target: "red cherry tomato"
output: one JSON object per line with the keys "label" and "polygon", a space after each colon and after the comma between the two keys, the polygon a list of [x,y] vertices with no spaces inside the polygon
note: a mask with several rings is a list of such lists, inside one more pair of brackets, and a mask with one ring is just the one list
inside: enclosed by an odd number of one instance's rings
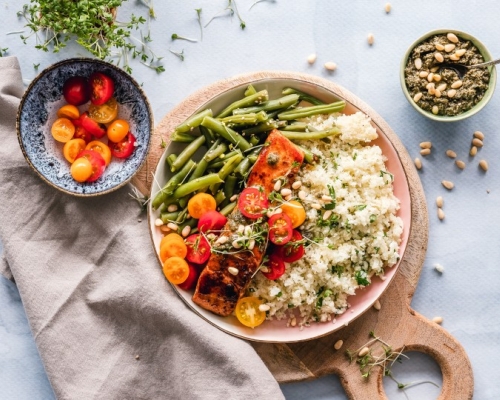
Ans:
{"label": "red cherry tomato", "polygon": [[289,216],[283,213],[275,214],[270,217],[268,221],[269,229],[269,240],[273,243],[279,245],[283,245],[289,242],[292,237],[293,228],[292,227],[292,222]]}
{"label": "red cherry tomato", "polygon": [[186,238],[185,242],[187,246],[187,253],[186,257],[187,261],[197,264],[203,264],[209,259],[211,252],[210,244],[204,236],[200,234],[193,234]]}
{"label": "red cherry tomato", "polygon": [[184,290],[190,290],[194,288],[196,286],[199,275],[198,267],[190,263],[188,263],[189,269],[189,274],[187,278],[183,283],[179,284],[178,283],[178,287]]}
{"label": "red cherry tomato", "polygon": [[282,258],[284,262],[292,263],[298,260],[304,256],[305,250],[304,246],[302,242],[303,237],[299,231],[293,229],[292,236],[289,242],[284,245],[280,246],[275,246],[274,250],[277,255]]}
{"label": "red cherry tomato", "polygon": [[271,280],[276,280],[284,274],[285,270],[285,264],[283,260],[278,256],[274,254],[269,256],[269,260],[263,265],[268,268],[268,272],[262,272],[265,277]]}
{"label": "red cherry tomato", "polygon": [[77,155],[76,159],[83,157],[87,159],[91,163],[92,167],[92,173],[86,181],[89,182],[93,182],[97,180],[103,173],[105,169],[106,164],[104,158],[98,152],[91,150],[84,150]]}
{"label": "red cherry tomato", "polygon": [[112,155],[118,158],[128,158],[133,152],[136,146],[136,138],[130,131],[121,142],[116,143],[109,141],[108,145],[110,148]]}
{"label": "red cherry tomato", "polygon": [[114,90],[114,81],[108,76],[100,72],[96,72],[91,75],[89,80],[91,92],[90,95],[90,100],[92,104],[97,105],[101,105],[105,103],[113,96]]}
{"label": "red cherry tomato", "polygon": [[106,129],[105,125],[99,123],[94,120],[89,116],[88,112],[83,112],[80,118],[81,124],[81,125],[86,131],[97,138],[99,138],[103,137],[106,133]]}
{"label": "red cherry tomato", "polygon": [[210,210],[202,215],[199,220],[197,226],[199,231],[205,233],[208,231],[218,231],[222,229],[227,222],[227,218],[219,212],[214,210]]}
{"label": "red cherry tomato", "polygon": [[91,142],[93,139],[92,135],[88,132],[81,125],[76,125],[75,122],[80,120],[73,120],[75,127],[75,132],[73,136],[74,139],[82,139],[87,143]]}
{"label": "red cherry tomato", "polygon": [[75,76],[66,80],[63,86],[63,95],[67,103],[72,105],[77,106],[84,104],[89,101],[90,97],[90,89],[87,81],[84,77],[80,76]]}
{"label": "red cherry tomato", "polygon": [[238,199],[238,208],[241,213],[247,218],[256,219],[262,217],[264,212],[268,207],[268,201],[267,196],[262,189],[255,187],[248,187],[243,190],[240,195]]}

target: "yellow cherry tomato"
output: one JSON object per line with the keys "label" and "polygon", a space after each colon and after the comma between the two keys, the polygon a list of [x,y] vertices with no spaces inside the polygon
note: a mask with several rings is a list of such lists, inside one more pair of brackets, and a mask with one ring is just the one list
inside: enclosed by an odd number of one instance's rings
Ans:
{"label": "yellow cherry tomato", "polygon": [[181,284],[186,280],[189,275],[189,266],[187,262],[183,258],[176,256],[167,258],[163,265],[163,272],[165,276],[170,283],[177,284]]}
{"label": "yellow cherry tomato", "polygon": [[110,149],[108,145],[100,141],[96,140],[88,143],[85,148],[87,150],[93,150],[97,152],[104,158],[106,167],[111,161],[111,157],[112,157]]}
{"label": "yellow cherry tomato", "polygon": [[85,149],[86,144],[85,140],[77,138],[76,139],[72,139],[65,143],[63,149],[63,154],[65,158],[69,163],[73,163],[80,152]]}
{"label": "yellow cherry tomato", "polygon": [[118,112],[118,104],[115,98],[112,98],[105,103],[101,105],[90,104],[88,112],[91,118],[95,121],[99,123],[107,124],[117,118]]}
{"label": "yellow cherry tomato", "polygon": [[73,105],[69,104],[63,106],[57,111],[57,115],[59,118],[78,119],[80,115],[80,113],[77,107]]}
{"label": "yellow cherry tomato", "polygon": [[306,213],[304,208],[299,201],[293,200],[282,204],[280,207],[285,214],[289,216],[292,222],[292,228],[296,228],[301,225],[305,221],[306,217]]}
{"label": "yellow cherry tomato", "polygon": [[174,238],[170,240],[163,241],[160,246],[160,258],[162,262],[169,258],[174,256],[179,257],[184,259],[186,256],[188,251],[187,246],[183,240],[182,241]]}
{"label": "yellow cherry tomato", "polygon": [[237,303],[235,310],[236,316],[240,323],[248,327],[252,328],[256,327],[260,325],[264,322],[266,317],[266,313],[258,308],[263,303],[259,299],[255,297],[250,296],[241,298]]}
{"label": "yellow cherry tomato", "polygon": [[206,193],[198,193],[191,198],[188,202],[188,211],[192,218],[198,219],[204,214],[208,211],[216,210],[216,202],[215,198],[211,195]]}
{"label": "yellow cherry tomato", "polygon": [[51,128],[51,132],[54,139],[60,142],[65,143],[72,139],[75,132],[75,127],[73,123],[67,118],[58,118],[53,124]]}
{"label": "yellow cherry tomato", "polygon": [[88,159],[84,157],[79,157],[81,158],[76,159],[71,166],[70,172],[74,180],[78,182],[84,182],[91,176],[93,172],[93,168],[91,163]]}
{"label": "yellow cherry tomato", "polygon": [[115,143],[117,143],[121,141],[125,138],[129,131],[129,123],[124,120],[117,119],[110,124],[107,129],[107,135],[109,140]]}

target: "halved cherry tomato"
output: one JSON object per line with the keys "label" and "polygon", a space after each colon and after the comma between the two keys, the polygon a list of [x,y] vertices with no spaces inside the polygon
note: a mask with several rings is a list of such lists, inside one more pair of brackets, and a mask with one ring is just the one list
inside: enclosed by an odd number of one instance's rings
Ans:
{"label": "halved cherry tomato", "polygon": [[254,328],[260,325],[266,320],[266,314],[263,310],[262,312],[259,307],[263,303],[258,298],[249,296],[251,297],[244,297],[237,301],[235,310],[235,314],[239,322],[248,327]]}
{"label": "halved cherry tomato", "polygon": [[184,290],[190,290],[194,288],[196,286],[199,275],[199,272],[198,267],[190,263],[188,263],[189,270],[189,274],[186,280],[182,283],[178,285],[178,287]]}
{"label": "halved cherry tomato", "polygon": [[286,244],[281,246],[274,246],[275,254],[279,255],[283,260],[285,262],[291,263],[297,261],[304,256],[305,250],[303,243],[302,244],[303,237],[299,231],[293,229],[292,237],[290,241]]}
{"label": "halved cherry tomato", "polygon": [[210,244],[204,236],[200,234],[193,234],[186,238],[185,242],[187,246],[187,252],[186,259],[190,262],[197,264],[203,264],[209,259],[211,252]]}
{"label": "halved cherry tomato", "polygon": [[89,80],[91,91],[90,97],[91,103],[97,105],[101,105],[105,103],[113,96],[114,90],[114,81],[110,77],[103,73],[99,72],[95,72],[90,76]]}
{"label": "halved cherry tomato", "polygon": [[172,232],[163,237],[160,242],[160,248],[165,243],[172,240],[177,240],[183,242],[184,242],[184,240],[182,236],[176,233]]}
{"label": "halved cherry tomato", "polygon": [[306,217],[306,213],[304,208],[300,202],[294,200],[284,203],[280,207],[283,212],[289,216],[292,222],[292,228],[296,228],[301,225],[305,221]]}
{"label": "halved cherry tomato", "polygon": [[99,138],[103,137],[106,133],[106,128],[103,124],[99,123],[94,120],[89,116],[88,112],[84,112],[81,116],[80,120],[81,122],[81,126],[88,132],[97,138]]}
{"label": "halved cherry tomato", "polygon": [[279,256],[275,254],[271,254],[268,261],[264,263],[264,266],[268,268],[268,272],[262,272],[264,276],[270,280],[276,280],[284,274],[285,270],[285,264],[283,260]]}
{"label": "halved cherry tomato", "polygon": [[84,104],[89,101],[90,97],[90,88],[87,81],[84,77],[80,76],[74,76],[67,79],[63,85],[63,95],[67,103],[72,105],[77,106]]}
{"label": "halved cherry tomato", "polygon": [[216,210],[210,210],[202,215],[199,219],[197,226],[199,231],[205,233],[208,231],[218,231],[222,229],[227,222],[227,218]]}
{"label": "halved cherry tomato", "polygon": [[86,146],[85,149],[89,150],[93,150],[97,152],[104,158],[107,167],[111,161],[111,152],[109,146],[102,142],[97,140],[89,142]]}
{"label": "halved cherry tomato", "polygon": [[72,120],[77,119],[79,118],[80,114],[80,113],[77,107],[73,105],[69,104],[62,106],[57,112],[57,113],[58,118],[67,118]]}
{"label": "halved cherry tomato", "polygon": [[290,241],[293,232],[291,219],[284,212],[279,214],[275,214],[270,217],[268,221],[269,229],[269,240],[273,243],[279,245],[283,245]]}
{"label": "halved cherry tomato", "polygon": [[82,139],[87,143],[91,142],[93,138],[91,134],[84,129],[81,125],[76,125],[75,122],[77,121],[81,121],[78,119],[76,120],[72,120],[75,125],[75,132],[73,136],[74,139]]}
{"label": "halved cherry tomato", "polygon": [[75,132],[75,127],[71,121],[67,118],[57,118],[52,125],[51,130],[52,135],[55,140],[60,142],[65,143],[72,139]]}
{"label": "halved cherry tomato", "polygon": [[86,182],[92,182],[97,180],[101,176],[105,169],[105,161],[103,157],[97,152],[92,150],[84,150],[79,154],[78,154],[77,158],[81,158],[83,157],[87,159],[91,163],[92,167],[92,174],[87,178]]}
{"label": "halved cherry tomato", "polygon": [[160,258],[163,263],[167,258],[175,256],[185,258],[187,254],[188,249],[184,241],[180,241],[175,239],[169,240],[163,242],[160,247]]}
{"label": "halved cherry tomato", "polygon": [[189,275],[189,268],[188,264],[184,259],[180,257],[175,256],[167,259],[163,264],[163,272],[165,276],[171,283],[176,284],[180,284],[186,281]]}
{"label": "halved cherry tomato", "polygon": [[88,111],[91,118],[97,122],[106,124],[112,121],[117,117],[118,113],[118,104],[115,98],[111,97],[105,104],[99,105],[91,104]]}
{"label": "halved cherry tomato", "polygon": [[238,208],[241,213],[247,218],[256,219],[262,217],[264,212],[268,207],[268,201],[267,196],[261,188],[253,187],[246,187],[241,193],[238,199]]}
{"label": "halved cherry tomato", "polygon": [[200,219],[206,212],[216,209],[216,202],[215,198],[211,195],[206,193],[198,193],[191,198],[190,198],[187,205],[188,211],[191,216],[196,219]]}
{"label": "halved cherry tomato", "polygon": [[76,159],[71,165],[70,172],[74,180],[81,183],[85,182],[92,175],[93,171],[92,165],[90,161],[85,157],[81,157]]}
{"label": "halved cherry tomato", "polygon": [[73,163],[76,159],[77,155],[79,155],[85,148],[86,144],[84,140],[78,138],[74,138],[65,143],[63,149],[63,154],[65,158],[69,163]]}
{"label": "halved cherry tomato", "polygon": [[133,152],[136,146],[136,139],[134,135],[130,132],[128,132],[127,136],[121,141],[117,143],[112,142],[108,142],[112,155],[118,158],[128,158]]}
{"label": "halved cherry tomato", "polygon": [[109,140],[116,143],[122,141],[128,133],[130,128],[128,122],[124,120],[117,119],[112,122],[107,128],[107,135]]}

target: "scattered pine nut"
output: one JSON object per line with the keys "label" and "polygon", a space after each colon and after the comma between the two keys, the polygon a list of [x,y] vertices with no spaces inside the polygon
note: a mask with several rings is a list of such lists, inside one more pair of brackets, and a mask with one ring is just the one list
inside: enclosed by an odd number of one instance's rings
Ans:
{"label": "scattered pine nut", "polygon": [[442,208],[444,204],[444,201],[442,196],[438,196],[436,199],[436,204],[438,208]]}
{"label": "scattered pine nut", "polygon": [[171,232],[171,229],[166,226],[168,225],[163,225],[161,226],[160,227],[160,231],[163,233],[167,233]]}
{"label": "scattered pine nut", "polygon": [[305,191],[301,190],[300,190],[298,194],[299,199],[304,200],[306,199],[307,195]]}
{"label": "scattered pine nut", "polygon": [[450,60],[457,61],[461,58],[460,57],[454,53],[455,54],[451,54],[449,57]]}
{"label": "scattered pine nut", "polygon": [[435,46],[436,50],[441,51],[445,50],[445,48],[442,44],[438,43]]}
{"label": "scattered pine nut", "polygon": [[231,275],[235,276],[238,275],[239,271],[237,268],[233,267],[228,267],[228,271]]}
{"label": "scattered pine nut", "polygon": [[343,340],[337,340],[339,341],[335,342],[334,347],[335,350],[339,350],[343,345]]}
{"label": "scattered pine nut", "polygon": [[312,65],[313,64],[314,64],[317,58],[317,55],[314,53],[310,54],[307,58],[307,62]]}
{"label": "scattered pine nut", "polygon": [[178,206],[175,204],[170,204],[167,209],[168,212],[174,212],[178,210]]}
{"label": "scattered pine nut", "polygon": [[435,265],[434,263],[434,267],[436,270],[437,271],[441,273],[443,273],[444,269],[444,268],[441,264],[437,263]]}
{"label": "scattered pine nut", "polygon": [[446,154],[449,158],[456,158],[457,156],[457,154],[452,150],[448,150],[447,149]]}
{"label": "scattered pine nut", "polygon": [[428,74],[427,77],[428,82],[432,82],[434,77],[434,75],[432,72]]}
{"label": "scattered pine nut", "polygon": [[455,44],[446,44],[444,47],[444,51],[449,53],[450,52],[454,50],[456,46]]}
{"label": "scattered pine nut", "polygon": [[466,49],[460,49],[455,52],[455,53],[458,57],[462,57],[466,52]]}
{"label": "scattered pine nut", "polygon": [[323,215],[322,219],[324,220],[328,220],[331,216],[332,214],[332,210],[327,210]]}
{"label": "scattered pine nut", "polygon": [[269,310],[270,308],[270,306],[266,304],[262,304],[260,305],[259,306],[259,310],[263,312],[265,312]]}
{"label": "scattered pine nut", "polygon": [[430,141],[420,142],[420,147],[423,149],[431,149],[432,147],[432,143]]}
{"label": "scattered pine nut", "polygon": [[459,39],[458,38],[455,34],[450,32],[450,33],[447,34],[447,38],[450,42],[454,43],[458,43]]}
{"label": "scattered pine nut", "polygon": [[295,327],[297,323],[296,317],[293,317],[291,320],[290,325],[293,327]]}
{"label": "scattered pine nut", "polygon": [[290,189],[286,188],[282,189],[281,188],[280,194],[284,197],[291,195],[292,191]]}
{"label": "scattered pine nut", "polygon": [[371,33],[369,33],[367,37],[367,41],[370,46],[373,45],[374,41],[374,35]]}
{"label": "scattered pine nut", "polygon": [[330,70],[328,71],[332,71],[336,70],[337,66],[338,65],[334,62],[326,62],[324,65],[325,69]]}
{"label": "scattered pine nut", "polygon": [[482,142],[484,139],[484,134],[480,131],[475,131],[473,134],[474,138],[477,138],[481,140]]}
{"label": "scattered pine nut", "polygon": [[444,61],[444,57],[443,56],[440,52],[436,52],[435,54],[434,52],[434,57],[436,60],[436,61],[440,62],[440,63]]}
{"label": "scattered pine nut", "polygon": [[451,190],[455,187],[454,186],[453,182],[445,180],[444,181],[443,179],[442,184],[446,189]]}
{"label": "scattered pine nut", "polygon": [[431,153],[431,149],[429,148],[425,148],[421,150],[420,153],[421,155],[425,156],[430,154]]}
{"label": "scattered pine nut", "polygon": [[444,220],[445,216],[444,211],[440,208],[438,208],[437,213],[439,220]]}
{"label": "scattered pine nut", "polygon": [[279,179],[275,182],[274,187],[274,191],[276,191],[276,192],[280,191],[282,183],[280,179]]}
{"label": "scattered pine nut", "polygon": [[419,77],[424,78],[426,78],[428,76],[429,72],[427,71],[420,71],[419,73]]}
{"label": "scattered pine nut", "polygon": [[139,354],[138,356],[137,354],[135,357],[136,360],[139,360],[140,358]]}
{"label": "scattered pine nut", "polygon": [[447,93],[447,95],[449,98],[453,98],[456,94],[458,92],[454,89],[450,89]]}
{"label": "scattered pine nut", "polygon": [[471,157],[472,156],[475,156],[477,154],[477,150],[478,150],[476,146],[472,146],[469,153]]}
{"label": "scattered pine nut", "polygon": [[433,80],[437,82],[441,81],[442,77],[440,76],[442,75],[436,74],[433,75]]}
{"label": "scattered pine nut", "polygon": [[163,221],[159,218],[158,217],[155,221],[155,226],[159,227],[163,225],[164,224]]}
{"label": "scattered pine nut", "polygon": [[167,227],[172,230],[177,231],[178,229],[178,225],[172,222],[171,222],[167,224]]}
{"label": "scattered pine nut", "polygon": [[447,86],[446,83],[442,83],[444,84],[441,84],[436,88],[442,92],[445,90]]}
{"label": "scattered pine nut", "polygon": [[373,308],[378,311],[381,309],[381,304],[379,300],[375,300],[377,301],[373,304]]}
{"label": "scattered pine nut", "polygon": [[419,158],[415,158],[414,162],[417,169],[420,170],[422,167],[422,163],[420,159]]}
{"label": "scattered pine nut", "polygon": [[232,196],[231,196],[230,200],[231,202],[236,200],[238,197],[236,194]]}
{"label": "scattered pine nut", "polygon": [[367,347],[365,347],[359,351],[358,355],[359,357],[363,357],[369,353],[370,349]]}
{"label": "scattered pine nut", "polygon": [[488,169],[488,164],[486,160],[480,160],[479,165],[484,171],[487,171]]}
{"label": "scattered pine nut", "polygon": [[461,87],[463,83],[462,80],[458,80],[456,81],[451,84],[451,88],[453,89],[457,89]]}
{"label": "scattered pine nut", "polygon": [[456,164],[458,168],[463,169],[461,170],[465,169],[465,165],[466,166],[464,162],[460,160],[456,160],[455,163]]}
{"label": "scattered pine nut", "polygon": [[191,227],[188,225],[187,225],[182,229],[181,234],[183,237],[187,237],[189,235],[191,231]]}
{"label": "scattered pine nut", "polygon": [[436,98],[440,98],[442,94],[440,90],[439,89],[435,89],[434,94],[436,97]]}
{"label": "scattered pine nut", "polygon": [[472,145],[473,145],[479,148],[479,147],[483,147],[483,143],[482,140],[478,139],[479,138],[474,138],[472,141]]}
{"label": "scattered pine nut", "polygon": [[435,104],[432,108],[432,113],[436,115],[438,114],[439,110],[438,106],[436,105]]}
{"label": "scattered pine nut", "polygon": [[323,207],[321,205],[317,203],[313,203],[312,205],[311,203],[311,207],[317,210],[319,210]]}
{"label": "scattered pine nut", "polygon": [[390,3],[386,3],[384,8],[386,13],[390,13],[392,7]]}
{"label": "scattered pine nut", "polygon": [[437,324],[441,324],[443,322],[443,318],[439,316],[437,316],[433,318],[432,321]]}
{"label": "scattered pine nut", "polygon": [[295,190],[299,189],[302,185],[302,182],[300,181],[295,181],[294,183],[293,181],[292,188]]}
{"label": "scattered pine nut", "polygon": [[422,68],[422,62],[421,58],[416,58],[414,62],[415,67],[418,71],[419,70]]}

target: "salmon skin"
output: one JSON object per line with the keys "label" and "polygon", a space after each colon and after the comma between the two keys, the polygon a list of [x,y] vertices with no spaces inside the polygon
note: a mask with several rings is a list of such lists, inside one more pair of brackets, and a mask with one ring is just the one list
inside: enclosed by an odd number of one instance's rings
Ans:
{"label": "salmon skin", "polygon": [[[213,252],[205,268],[201,273],[192,299],[194,303],[218,315],[227,316],[233,312],[239,299],[244,296],[252,277],[261,264],[265,250],[264,246],[255,246],[252,250],[238,251],[232,247],[232,236],[236,231],[239,225],[248,225],[256,221],[243,216],[236,207],[230,216],[222,234],[228,237],[226,253]],[[286,138],[277,130],[273,130],[268,136],[263,148],[250,173],[247,182],[247,187],[258,187],[263,188],[266,195],[273,191],[275,184],[274,180],[281,177],[286,180],[293,177],[298,171],[303,160],[303,154],[290,140]],[[238,269],[237,275],[232,275],[228,270],[229,266]]]}

